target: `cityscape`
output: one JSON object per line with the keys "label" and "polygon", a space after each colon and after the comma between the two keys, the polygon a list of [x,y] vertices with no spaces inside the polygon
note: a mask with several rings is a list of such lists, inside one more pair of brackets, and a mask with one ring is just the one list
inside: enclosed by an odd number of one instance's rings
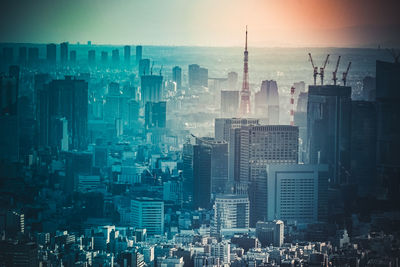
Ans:
{"label": "cityscape", "polygon": [[[151,36],[151,40],[136,38],[101,42],[96,34],[91,41],[72,41],[74,35],[82,36],[79,30],[58,28],[66,37],[60,41],[49,33],[48,41],[16,29],[19,35],[10,33],[13,25],[1,18],[0,59],[0,267],[17,266],[217,267],[221,266],[244,267],[317,267],[339,266],[348,267],[400,267],[400,51],[397,36],[374,43],[350,39],[328,45],[317,38],[288,45],[260,45],[259,28],[248,13],[249,21],[236,30],[230,46],[216,40],[215,45],[205,45],[189,35],[186,44],[180,35],[176,44],[162,34]],[[387,7],[379,11],[378,4],[366,0],[383,16],[370,17],[365,21],[381,25]],[[390,12],[386,21],[400,28]],[[219,31],[225,24],[207,28],[206,32]],[[18,7],[8,2],[5,10],[15,11]],[[31,10],[38,20],[45,11]],[[197,29],[189,19],[185,27]],[[163,12],[161,3],[152,13]],[[305,0],[301,5],[312,4],[315,0]],[[394,9],[393,1],[383,0]],[[356,0],[362,13],[362,1]],[[379,38],[371,34],[367,40]],[[50,4],[43,0],[43,8]],[[32,29],[43,29],[32,24]]]}

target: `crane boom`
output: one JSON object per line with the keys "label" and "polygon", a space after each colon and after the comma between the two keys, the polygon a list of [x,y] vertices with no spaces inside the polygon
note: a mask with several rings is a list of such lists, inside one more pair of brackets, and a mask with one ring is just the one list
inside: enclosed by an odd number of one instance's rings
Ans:
{"label": "crane boom", "polygon": [[336,85],[337,81],[337,72],[339,65],[341,57],[339,54],[337,62],[335,69],[333,73],[333,77],[334,85]]}
{"label": "crane boom", "polygon": [[316,81],[318,73],[318,67],[315,66],[312,58],[311,53],[307,54],[309,55],[309,58],[311,62],[313,69],[313,75],[314,81],[314,85],[316,85]]}
{"label": "crane boom", "polygon": [[309,57],[310,60],[313,68],[314,70],[315,67],[312,57],[311,53],[308,53]]}
{"label": "crane boom", "polygon": [[323,85],[324,79],[324,73],[326,66],[328,62],[329,57],[330,55],[328,54],[324,63],[323,67],[320,67],[320,74],[319,72],[321,79],[321,85]]}
{"label": "crane boom", "polygon": [[327,65],[330,54],[328,54],[324,63],[323,69],[324,68],[325,70],[326,65]]}
{"label": "crane boom", "polygon": [[352,62],[349,62],[348,66],[346,70],[343,74],[343,79],[342,77],[343,85],[346,86],[347,76]]}

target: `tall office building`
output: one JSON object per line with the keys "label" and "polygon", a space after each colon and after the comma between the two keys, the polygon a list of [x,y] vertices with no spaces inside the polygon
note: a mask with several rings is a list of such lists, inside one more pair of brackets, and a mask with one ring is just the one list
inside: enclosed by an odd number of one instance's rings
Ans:
{"label": "tall office building", "polygon": [[138,65],[141,59],[142,61],[142,46],[138,45],[137,47],[136,45],[136,62]]}
{"label": "tall office building", "polygon": [[71,50],[70,53],[70,59],[69,59],[71,63],[76,63],[77,59],[77,54],[76,50]]}
{"label": "tall office building", "polygon": [[47,44],[46,49],[46,59],[48,63],[54,65],[56,62],[56,51],[57,49],[56,44]]}
{"label": "tall office building", "polygon": [[19,47],[19,52],[18,63],[21,64],[26,64],[27,60],[27,48],[25,47]]}
{"label": "tall office building", "polygon": [[229,144],[230,140],[230,137],[231,129],[241,128],[242,126],[253,125],[258,125],[259,123],[259,119],[245,118],[216,118],[215,121],[215,125],[214,132],[215,138],[218,142],[223,140],[228,142]]}
{"label": "tall office building", "polygon": [[175,66],[172,70],[173,73],[172,77],[173,75],[173,80],[176,84],[176,86],[177,90],[181,90],[182,88],[182,70],[179,66]]}
{"label": "tall office building", "polygon": [[270,80],[263,80],[261,86],[260,91],[257,92],[255,96],[255,110],[257,115],[263,117],[267,117],[271,123],[268,124],[278,124],[272,122],[279,122],[279,98],[278,87],[276,81]]}
{"label": "tall office building", "polygon": [[125,64],[130,64],[131,56],[131,47],[129,45],[125,45],[127,46],[124,46],[124,58]]}
{"label": "tall office building", "polygon": [[238,176],[234,182],[241,185],[245,191],[247,186],[251,205],[250,214],[250,223],[253,227],[257,221],[266,219],[266,207],[267,203],[265,171],[267,164],[298,164],[298,127],[285,125],[266,126],[262,125],[255,126],[244,126],[236,131],[238,143],[238,153],[235,153],[234,166],[237,170]]}
{"label": "tall office building", "polygon": [[211,199],[211,158],[212,146],[206,143],[202,142],[199,144],[193,145],[193,209],[202,208],[209,208]]}
{"label": "tall office building", "polygon": [[[70,149],[86,149],[88,140],[87,132],[88,116],[88,84],[83,80],[78,80],[70,76],[66,76],[64,80],[54,80],[44,87],[44,91],[40,92],[40,108],[39,113],[44,111],[44,114],[39,114],[39,119],[47,122],[41,121],[40,124],[44,126],[47,125],[47,132],[55,126],[52,123],[56,117],[65,118],[68,122],[68,135],[70,138]],[[49,145],[49,139],[44,140],[45,145]],[[46,138],[49,138],[49,131]]]}
{"label": "tall office building", "polygon": [[145,129],[158,128],[165,128],[166,126],[166,102],[146,102],[145,107]]}
{"label": "tall office building", "polygon": [[193,145],[189,143],[185,143],[183,146],[182,160],[183,168],[182,172],[183,182],[183,199],[185,203],[191,203],[193,199],[193,189],[194,185],[193,174]]}
{"label": "tall office building", "polygon": [[377,174],[386,196],[393,203],[400,203],[400,158],[398,154],[400,150],[400,107],[399,103],[400,99],[400,93],[399,89],[400,63],[392,63],[376,61],[376,96],[377,118]]}
{"label": "tall office building", "polygon": [[88,51],[88,62],[90,65],[94,65],[96,60],[96,54],[94,49],[92,49]]}
{"label": "tall office building", "polygon": [[322,86],[309,86],[307,111],[307,143],[309,159],[309,163],[314,164],[329,164],[331,176],[331,182],[338,184],[347,183],[349,178],[350,168],[350,151],[351,125],[351,87],[330,85]]}
{"label": "tall office building", "polygon": [[217,236],[221,235],[221,230],[228,229],[245,229],[249,228],[249,217],[250,203],[248,197],[239,195],[231,194],[218,194],[215,199],[214,206],[213,205],[214,215],[212,229],[213,234]]}
{"label": "tall office building", "polygon": [[235,91],[236,91],[237,87],[238,79],[238,73],[234,72],[229,72],[228,74],[228,78],[227,82],[228,90]]}
{"label": "tall office building", "polygon": [[138,64],[139,64],[139,76],[143,76],[152,74],[150,72],[150,59],[141,59]]}
{"label": "tall office building", "polygon": [[356,184],[358,188],[358,195],[363,197],[375,195],[375,190],[378,186],[376,178],[376,168],[375,164],[370,164],[376,162],[376,106],[375,102],[361,101],[352,101],[351,122],[351,178],[349,182],[352,184]]}
{"label": "tall office building", "polygon": [[3,47],[2,61],[6,64],[12,64],[14,60],[14,56],[13,49],[12,47]]}
{"label": "tall office building", "polygon": [[162,100],[163,92],[162,93],[162,88],[163,76],[153,75],[145,75],[141,76],[141,102],[143,106],[148,102],[158,102]]}
{"label": "tall office building", "polygon": [[118,49],[114,49],[113,51],[112,49],[112,63],[115,64],[119,64],[120,58],[119,54],[119,50]]}
{"label": "tall office building", "polygon": [[164,202],[160,200],[149,198],[142,197],[131,200],[131,226],[139,228],[145,228],[149,235],[164,235]]}
{"label": "tall office building", "polygon": [[224,117],[235,117],[239,108],[239,91],[221,91],[221,116]]}
{"label": "tall office building", "polygon": [[67,63],[68,59],[68,43],[66,42],[64,42],[60,44],[60,60],[62,64],[63,64]]}
{"label": "tall office building", "polygon": [[102,51],[101,54],[101,62],[102,64],[106,64],[108,61],[108,52],[104,51]]}
{"label": "tall office building", "polygon": [[280,220],[275,220],[273,221],[258,221],[256,224],[256,235],[259,240],[261,243],[262,247],[264,247],[272,245],[275,247],[280,247],[283,245],[284,237],[284,222]]}
{"label": "tall office building", "polygon": [[35,47],[30,47],[28,50],[28,60],[29,64],[34,65],[38,63],[39,59],[39,48]]}
{"label": "tall office building", "polygon": [[208,69],[200,67],[198,64],[192,64],[188,66],[188,73],[189,83],[189,87],[193,87],[202,86],[208,87]]}
{"label": "tall office building", "polygon": [[267,181],[263,201],[267,204],[262,208],[266,208],[267,213],[263,213],[269,221],[276,220],[282,220],[290,222],[309,223],[326,220],[328,204],[327,198],[328,186],[328,166],[323,164],[319,165],[298,164],[286,165],[278,165],[267,165],[266,170],[266,177],[263,178]]}

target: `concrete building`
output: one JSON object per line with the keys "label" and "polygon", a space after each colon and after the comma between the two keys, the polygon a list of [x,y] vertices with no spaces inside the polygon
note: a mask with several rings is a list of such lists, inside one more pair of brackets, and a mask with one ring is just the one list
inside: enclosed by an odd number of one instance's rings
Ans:
{"label": "concrete building", "polygon": [[267,192],[266,196],[267,208],[267,218],[269,221],[276,220],[282,220],[290,222],[298,222],[309,223],[318,221],[324,214],[323,209],[327,209],[327,182],[328,178],[327,173],[328,169],[327,165],[297,165],[267,165],[267,178]]}
{"label": "concrete building", "polygon": [[247,196],[236,195],[232,194],[220,194],[216,196],[213,209],[214,209],[214,219],[212,227],[212,231],[214,235],[218,236],[221,234],[221,230],[228,229],[245,229],[249,228],[249,215],[250,205],[249,200]]}
{"label": "concrete building", "polygon": [[148,235],[164,235],[164,202],[156,199],[141,197],[143,198],[138,198],[131,200],[131,220],[132,226],[140,228],[146,228]]}
{"label": "concrete building", "polygon": [[272,245],[275,247],[280,247],[283,245],[284,239],[284,222],[280,220],[275,220],[273,221],[258,221],[256,224],[256,235],[259,240],[260,241],[262,246],[264,247]]}
{"label": "concrete building", "polygon": [[221,91],[221,117],[234,117],[238,115],[237,113],[239,109],[239,91]]}
{"label": "concrete building", "polygon": [[172,70],[172,79],[176,84],[176,88],[177,90],[181,90],[182,88],[182,70],[179,66],[175,66]]}
{"label": "concrete building", "polygon": [[143,106],[148,102],[157,102],[162,101],[163,94],[162,89],[163,91],[163,76],[151,75],[145,75],[141,76],[141,102]]}
{"label": "concrete building", "polygon": [[60,44],[60,60],[62,64],[63,64],[67,63],[68,59],[68,43],[66,42],[64,42]]}

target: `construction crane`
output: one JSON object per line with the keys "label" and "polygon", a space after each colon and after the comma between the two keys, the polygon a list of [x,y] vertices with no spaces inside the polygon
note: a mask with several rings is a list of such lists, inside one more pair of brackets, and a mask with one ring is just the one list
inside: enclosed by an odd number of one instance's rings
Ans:
{"label": "construction crane", "polygon": [[349,62],[348,66],[345,72],[343,72],[343,78],[342,76],[343,85],[346,86],[347,77],[351,64],[351,62]]}
{"label": "construction crane", "polygon": [[314,85],[316,85],[316,80],[318,73],[318,67],[315,66],[312,58],[311,53],[308,54],[312,65],[313,71]]}
{"label": "construction crane", "polygon": [[328,60],[330,55],[328,54],[324,63],[323,67],[320,67],[320,72],[319,74],[321,78],[321,85],[323,85],[324,75],[324,71],[326,67],[327,63],[328,65]]}
{"label": "construction crane", "polygon": [[150,75],[154,75],[153,74],[154,60],[152,63],[152,65],[150,71]]}
{"label": "construction crane", "polygon": [[334,85],[336,85],[337,81],[337,72],[339,65],[341,57],[339,54],[337,62],[335,69],[333,73],[333,77]]}
{"label": "construction crane", "polygon": [[159,75],[161,76],[162,71],[163,67],[163,66],[162,64],[160,70]]}

